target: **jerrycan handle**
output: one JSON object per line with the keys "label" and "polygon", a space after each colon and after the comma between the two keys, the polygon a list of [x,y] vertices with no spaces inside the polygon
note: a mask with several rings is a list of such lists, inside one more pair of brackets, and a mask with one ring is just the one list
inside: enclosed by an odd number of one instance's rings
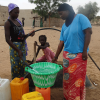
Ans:
{"label": "jerrycan handle", "polygon": [[[0,79],[0,87],[1,85],[2,79],[1,81]],[[1,76],[0,78],[1,80]]]}
{"label": "jerrycan handle", "polygon": [[[0,86],[6,81],[4,80],[0,80]],[[2,79],[1,77],[0,79]]]}
{"label": "jerrycan handle", "polygon": [[42,96],[42,94],[40,93],[38,93],[38,96]]}

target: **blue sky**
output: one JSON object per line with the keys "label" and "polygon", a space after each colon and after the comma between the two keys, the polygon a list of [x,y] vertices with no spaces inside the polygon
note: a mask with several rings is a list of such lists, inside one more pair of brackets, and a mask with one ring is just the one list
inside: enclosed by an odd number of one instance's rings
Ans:
{"label": "blue sky", "polygon": [[[35,5],[30,3],[30,2],[27,1],[29,0],[0,0],[0,5],[7,6],[8,6],[9,3],[13,3],[17,4],[20,8],[21,9],[31,9],[35,8]],[[92,2],[97,2],[99,8],[100,6],[100,0],[70,0],[70,2],[66,2],[71,5],[75,11],[76,12],[77,12],[77,8],[79,5],[83,6],[89,2],[91,1]],[[99,15],[100,17],[100,10],[97,15]]]}

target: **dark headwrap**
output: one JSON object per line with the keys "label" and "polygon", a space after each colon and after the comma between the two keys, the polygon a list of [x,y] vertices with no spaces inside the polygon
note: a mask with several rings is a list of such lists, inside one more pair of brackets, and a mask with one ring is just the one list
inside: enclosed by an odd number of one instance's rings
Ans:
{"label": "dark headwrap", "polygon": [[65,23],[67,27],[71,24],[74,18],[75,13],[72,7],[72,6],[69,5],[65,3],[63,4],[61,4],[58,9],[58,11],[64,11],[68,10],[69,12],[69,14],[67,18],[66,19]]}

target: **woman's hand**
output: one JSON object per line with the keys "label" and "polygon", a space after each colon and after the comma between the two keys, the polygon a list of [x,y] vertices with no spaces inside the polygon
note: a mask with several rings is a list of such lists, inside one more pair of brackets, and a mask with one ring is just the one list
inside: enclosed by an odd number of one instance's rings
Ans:
{"label": "woman's hand", "polygon": [[65,42],[61,41],[60,42],[57,49],[55,56],[52,60],[52,63],[56,63],[60,53],[61,53],[62,49],[63,49],[64,43]]}
{"label": "woman's hand", "polygon": [[82,59],[85,60],[87,60],[88,56],[87,54],[87,50],[85,51],[83,51],[82,55]]}
{"label": "woman's hand", "polygon": [[21,50],[19,50],[18,53],[19,56],[22,61],[23,54]]}
{"label": "woman's hand", "polygon": [[57,61],[56,57],[55,59],[54,57],[52,60],[52,63],[56,63]]}
{"label": "woman's hand", "polygon": [[35,35],[35,31],[34,30],[30,32],[29,35],[30,36],[34,36]]}

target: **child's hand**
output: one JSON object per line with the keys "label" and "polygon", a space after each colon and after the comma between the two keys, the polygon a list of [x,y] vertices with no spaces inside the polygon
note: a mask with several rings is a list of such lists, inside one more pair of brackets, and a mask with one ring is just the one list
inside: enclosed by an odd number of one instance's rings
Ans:
{"label": "child's hand", "polygon": [[30,36],[34,36],[35,35],[35,31],[34,30],[30,32],[29,35]]}
{"label": "child's hand", "polygon": [[35,40],[35,45],[38,45],[36,41]]}
{"label": "child's hand", "polygon": [[31,62],[32,65],[34,61],[34,57]]}

